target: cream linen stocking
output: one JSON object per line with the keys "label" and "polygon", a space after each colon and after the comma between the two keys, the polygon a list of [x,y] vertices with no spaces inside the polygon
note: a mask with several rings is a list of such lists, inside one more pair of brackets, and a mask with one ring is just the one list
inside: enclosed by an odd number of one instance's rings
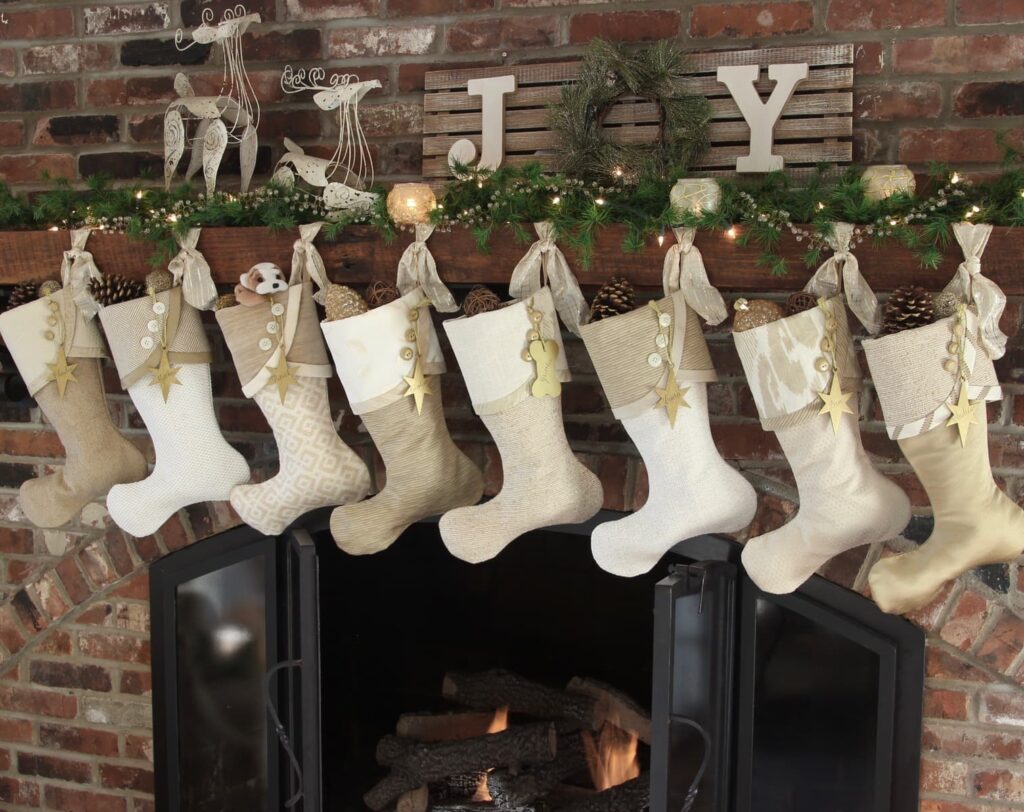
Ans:
{"label": "cream linen stocking", "polygon": [[423,400],[422,413],[418,415],[413,397],[403,397],[382,408],[362,414],[362,418],[380,453],[386,469],[386,485],[378,494],[363,502],[340,507],[333,512],[330,522],[331,533],[340,549],[354,555],[373,554],[386,549],[413,523],[480,500],[483,488],[481,471],[456,447],[449,434],[444,418],[439,377],[427,378],[434,393]]}
{"label": "cream linen stocking", "polygon": [[911,515],[909,501],[901,489],[874,469],[863,448],[857,418],[857,397],[849,401],[854,414],[842,414],[838,433],[834,435],[829,419],[823,417],[775,432],[794,474],[799,494],[799,510],[795,518],[781,528],[748,541],[742,553],[743,564],[750,577],[764,591],[779,594],[789,593],[796,589],[832,557],[847,550],[895,536],[907,526]]}
{"label": "cream linen stocking", "polygon": [[963,447],[956,427],[942,426],[899,442],[900,448],[913,467],[926,491],[933,509],[934,529],[928,540],[912,552],[878,561],[868,575],[873,599],[886,612],[903,613],[915,610],[931,601],[946,582],[975,567],[1014,560],[1024,552],[1024,512],[996,486],[991,473],[985,403],[975,405],[976,426],[971,424]]}
{"label": "cream linen stocking", "polygon": [[690,408],[679,408],[674,429],[664,409],[649,409],[638,416],[621,420],[644,461],[650,485],[648,500],[642,508],[625,518],[599,525],[592,534],[592,549],[595,560],[602,569],[620,576],[631,577],[650,571],[670,549],[682,540],[710,532],[737,532],[750,524],[757,507],[757,496],[750,484],[720,456],[710,432],[706,383],[688,383],[685,397]]}
{"label": "cream linen stocking", "polygon": [[280,398],[276,386],[265,386],[253,396],[269,423],[277,445],[280,463],[279,473],[263,483],[238,485],[231,491],[230,502],[245,523],[267,535],[278,535],[298,517],[316,508],[353,503],[365,497],[371,485],[365,463],[338,436],[331,419],[326,379],[298,375],[288,388],[284,404]]}
{"label": "cream linen stocking", "polygon": [[153,533],[178,509],[197,502],[227,500],[233,487],[249,480],[249,470],[245,459],[224,440],[214,414],[209,364],[186,364],[178,368],[177,377],[181,385],[171,386],[167,402],[163,397],[160,386],[152,385],[148,377],[131,385],[127,390],[153,440],[156,462],[153,473],[143,481],[111,488],[107,501],[108,512],[118,526],[133,536],[143,536]]}

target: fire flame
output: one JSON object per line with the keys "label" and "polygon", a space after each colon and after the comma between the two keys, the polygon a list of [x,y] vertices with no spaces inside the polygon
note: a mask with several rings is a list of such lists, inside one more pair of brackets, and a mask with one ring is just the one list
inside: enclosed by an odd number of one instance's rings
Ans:
{"label": "fire flame", "polygon": [[581,734],[588,768],[595,787],[599,792],[637,778],[640,774],[640,766],[638,756],[638,737],[634,734],[607,723],[601,729],[596,738],[592,732],[585,731]]}
{"label": "fire flame", "polygon": [[[506,706],[495,711],[493,718],[487,730],[488,734],[500,733],[508,729],[508,707]],[[490,794],[485,773],[481,778],[479,783],[471,799],[471,802],[490,802],[493,800]]]}

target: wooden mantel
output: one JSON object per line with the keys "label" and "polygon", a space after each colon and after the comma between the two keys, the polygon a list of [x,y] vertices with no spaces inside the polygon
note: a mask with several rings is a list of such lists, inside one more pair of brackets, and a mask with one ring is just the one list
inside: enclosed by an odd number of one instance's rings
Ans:
{"label": "wooden mantel", "polygon": [[[789,275],[772,278],[766,268],[757,265],[758,248],[741,247],[723,234],[702,232],[696,238],[712,282],[724,291],[796,290],[802,287],[810,275],[801,258],[805,247],[787,235],[782,244],[783,255],[791,258]],[[479,250],[470,231],[458,228],[449,233],[436,233],[428,240],[442,278],[450,284],[505,284],[527,248],[508,232],[493,234],[487,254]],[[296,233],[255,227],[204,228],[199,244],[219,284],[237,283],[238,276],[257,262],[271,261],[288,270]],[[405,232],[389,245],[370,227],[347,227],[337,241],[317,241],[332,281],[359,285],[375,280],[393,280],[401,253],[413,238]],[[599,286],[612,275],[623,275],[639,287],[660,288],[665,249],[652,238],[642,252],[628,253],[622,249],[625,227],[609,226],[600,231],[590,268],[584,270],[570,250],[565,252],[583,287]],[[961,260],[958,245],[950,244],[939,270],[924,270],[913,253],[895,245],[877,249],[868,239],[855,251],[866,279],[876,291],[888,291],[901,284],[913,283],[937,291],[949,281]],[[70,232],[0,232],[0,284],[57,277],[64,251],[70,247]],[[996,226],[983,257],[983,271],[1009,295],[1024,295],[1024,231]],[[152,244],[98,231],[89,238],[88,247],[102,271],[141,278],[151,270]]]}

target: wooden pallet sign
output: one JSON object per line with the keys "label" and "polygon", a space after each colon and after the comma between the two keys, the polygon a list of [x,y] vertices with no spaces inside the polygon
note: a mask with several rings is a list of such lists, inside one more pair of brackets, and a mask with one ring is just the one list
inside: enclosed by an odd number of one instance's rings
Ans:
{"label": "wooden pallet sign", "polygon": [[[696,168],[708,175],[771,170],[782,162],[787,170],[808,170],[819,164],[843,165],[852,162],[853,44],[827,44],[691,54],[685,90],[708,97],[714,115],[709,130],[711,145]],[[554,63],[431,71],[425,75],[423,177],[437,181],[452,177],[449,156],[457,156],[460,162],[478,166],[519,165],[536,162],[548,169],[556,170],[556,140],[548,125],[548,106],[559,99],[561,85],[577,79],[579,62]],[[653,144],[659,133],[659,106],[646,99],[626,98],[612,106],[603,124],[609,139],[620,143]]]}

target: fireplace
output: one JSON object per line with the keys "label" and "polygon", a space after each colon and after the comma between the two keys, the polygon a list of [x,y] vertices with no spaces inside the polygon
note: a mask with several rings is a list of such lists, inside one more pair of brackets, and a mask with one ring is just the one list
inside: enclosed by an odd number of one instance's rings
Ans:
{"label": "fireplace", "polygon": [[[737,543],[705,536],[681,544],[649,575],[626,580],[603,573],[589,556],[589,527],[555,528],[526,535],[493,561],[473,567],[446,553],[435,522],[415,524],[392,548],[373,557],[351,558],[335,549],[322,514],[278,540],[241,528],[169,555],[151,568],[157,804],[159,810],[247,809],[363,812],[369,798],[381,809],[495,810],[632,809],[656,812],[802,812],[911,812],[917,808],[924,653],[924,635],[907,621],[882,614],[865,598],[816,577],[792,597],[765,596],[741,573]],[[547,772],[530,763],[494,764],[469,776],[479,784],[473,796],[449,798],[448,783],[434,780],[401,794],[365,795],[411,763],[388,761],[386,750],[428,749],[430,758],[474,756],[470,745],[403,741],[417,720],[454,725],[452,712],[476,725],[482,712],[488,727],[467,735],[505,735],[532,725],[534,747],[546,728],[567,756],[566,742],[587,740],[588,753],[610,741],[631,754],[629,768],[613,780],[623,800],[601,806],[593,760],[582,770],[563,770],[547,792],[519,805],[485,790]],[[536,712],[517,687],[512,702],[467,700],[456,694],[461,680],[475,680],[498,698],[508,678],[554,699],[555,711]],[[592,725],[573,716],[580,694],[612,699],[617,712]],[[570,713],[559,708],[557,696],[569,697]]]}

